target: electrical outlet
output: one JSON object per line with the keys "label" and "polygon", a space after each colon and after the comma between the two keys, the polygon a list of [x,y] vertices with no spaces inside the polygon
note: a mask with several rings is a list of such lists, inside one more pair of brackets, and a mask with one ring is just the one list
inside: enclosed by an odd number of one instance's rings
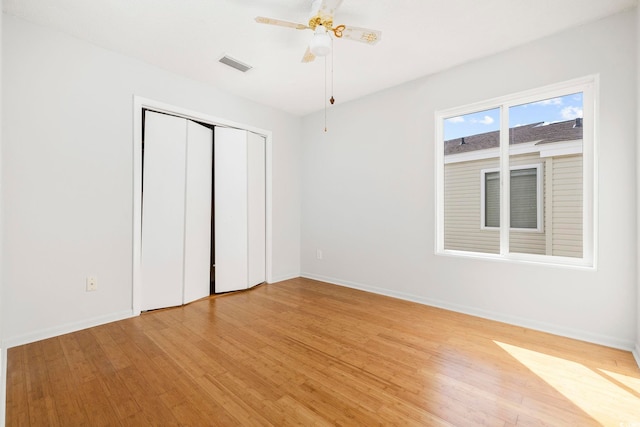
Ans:
{"label": "electrical outlet", "polygon": [[95,291],[98,289],[98,280],[96,276],[88,276],[86,279],[86,292]]}
{"label": "electrical outlet", "polygon": [[321,249],[317,249],[316,252],[316,257],[318,260],[322,260],[323,258],[323,254]]}

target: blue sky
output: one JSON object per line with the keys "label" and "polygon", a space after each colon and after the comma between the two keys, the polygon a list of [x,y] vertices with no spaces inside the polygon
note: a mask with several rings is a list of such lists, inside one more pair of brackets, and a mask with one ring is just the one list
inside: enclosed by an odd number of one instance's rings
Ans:
{"label": "blue sky", "polygon": [[[509,127],[513,127],[538,122],[550,123],[574,119],[583,115],[583,99],[582,92],[526,104],[511,107],[509,113]],[[498,130],[500,125],[499,115],[499,108],[454,117],[444,120],[444,140],[447,140]]]}

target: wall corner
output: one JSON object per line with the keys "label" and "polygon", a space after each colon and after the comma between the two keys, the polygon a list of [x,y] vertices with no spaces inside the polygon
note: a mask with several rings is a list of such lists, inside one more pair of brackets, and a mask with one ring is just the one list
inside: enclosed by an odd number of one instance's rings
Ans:
{"label": "wall corner", "polygon": [[[636,74],[637,78],[636,85],[636,113],[637,117],[636,124],[636,225],[636,258],[640,262],[640,72],[640,0],[636,7]],[[639,367],[640,367],[640,271],[638,268],[638,262],[636,262],[636,296],[637,300],[636,305],[636,331],[634,356]]]}

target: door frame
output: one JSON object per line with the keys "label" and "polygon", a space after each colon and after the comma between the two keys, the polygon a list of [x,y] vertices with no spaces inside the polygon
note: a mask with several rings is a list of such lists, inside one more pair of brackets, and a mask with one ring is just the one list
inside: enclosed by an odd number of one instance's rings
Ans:
{"label": "door frame", "polygon": [[132,309],[133,315],[139,315],[141,311],[141,279],[142,201],[142,110],[147,109],[213,125],[236,128],[252,132],[261,135],[265,138],[265,174],[266,190],[265,199],[266,203],[265,210],[266,246],[265,250],[266,256],[266,283],[272,283],[272,145],[272,132],[252,126],[235,122],[162,102],[134,95],[133,100],[133,221],[132,254],[133,260],[132,267]]}

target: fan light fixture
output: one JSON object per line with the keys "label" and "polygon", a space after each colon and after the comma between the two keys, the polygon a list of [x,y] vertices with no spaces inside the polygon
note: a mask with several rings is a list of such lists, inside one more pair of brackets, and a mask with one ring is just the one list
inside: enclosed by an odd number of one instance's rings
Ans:
{"label": "fan light fixture", "polygon": [[324,56],[328,55],[331,51],[331,44],[332,40],[328,33],[326,28],[322,25],[318,25],[315,30],[314,35],[309,44],[309,48],[311,53],[316,56]]}
{"label": "fan light fixture", "polygon": [[[334,27],[334,14],[344,0],[311,0],[311,6],[310,17],[307,24],[293,22],[259,16],[255,18],[255,22],[300,30],[313,29],[314,33],[302,58],[304,64],[315,60],[316,56],[326,56],[332,53],[333,38],[350,40],[372,45],[380,40],[382,33],[377,30],[349,26],[341,24]],[[326,124],[327,104],[326,100],[327,90],[327,60],[325,60],[325,133],[327,129]],[[333,92],[333,58],[331,58],[331,89]],[[329,101],[333,105],[335,100],[332,95]]]}

